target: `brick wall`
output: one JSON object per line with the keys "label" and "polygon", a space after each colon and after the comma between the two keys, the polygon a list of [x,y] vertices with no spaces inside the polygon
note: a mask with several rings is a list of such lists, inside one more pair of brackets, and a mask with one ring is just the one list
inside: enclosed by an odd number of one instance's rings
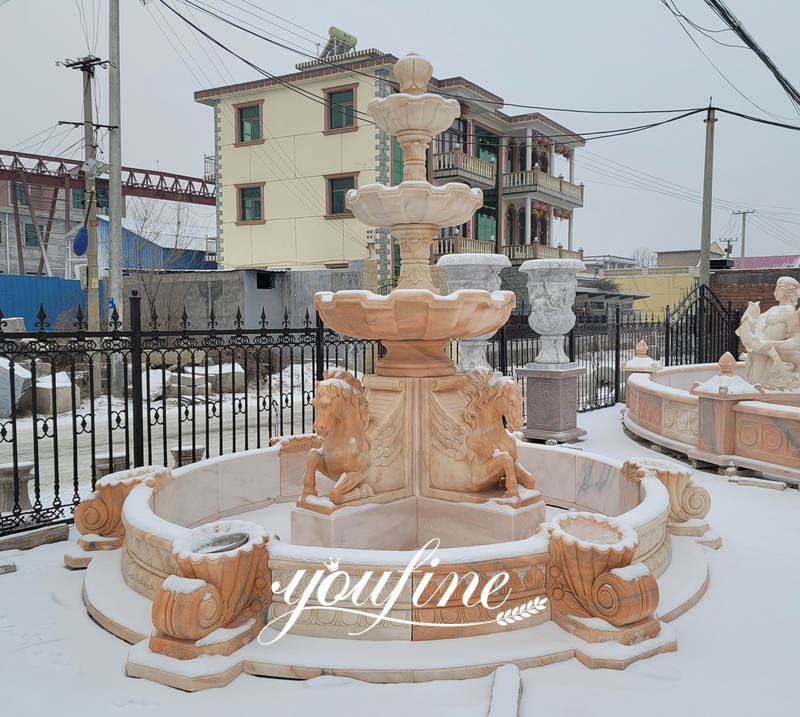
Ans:
{"label": "brick wall", "polygon": [[777,303],[773,296],[777,279],[782,276],[790,276],[800,281],[800,269],[782,268],[784,269],[752,270],[729,270],[713,272],[710,279],[710,286],[725,305],[730,300],[732,309],[744,311],[747,307],[749,301],[759,301],[762,312],[773,306]]}

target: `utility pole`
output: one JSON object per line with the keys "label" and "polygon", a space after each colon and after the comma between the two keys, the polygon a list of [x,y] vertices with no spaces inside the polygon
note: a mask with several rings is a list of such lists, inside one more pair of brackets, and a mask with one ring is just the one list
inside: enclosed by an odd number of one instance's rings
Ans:
{"label": "utility pole", "polygon": [[[107,297],[113,301],[122,320],[124,306],[122,295],[122,202],[121,179],[121,115],[120,92],[120,48],[119,25],[119,0],[110,0],[109,5],[109,124],[111,128],[109,132],[110,167],[109,172],[109,213],[108,278]],[[105,302],[110,306],[110,301]]]}
{"label": "utility pole", "polygon": [[[92,168],[96,153],[93,118],[92,99],[92,81],[96,67],[100,66],[105,67],[107,63],[94,56],[87,56],[76,60],[67,59],[60,65],[72,69],[79,69],[83,74],[84,155],[86,164],[84,171],[85,183],[85,200],[88,204],[86,227],[88,235],[87,265],[88,319],[88,330],[95,331],[100,330],[99,277],[96,209],[96,188],[95,173]],[[64,198],[69,202],[69,197]]]}
{"label": "utility pole", "polygon": [[744,269],[745,251],[745,241],[746,221],[746,217],[748,214],[755,213],[756,210],[742,210],[733,212],[734,215],[741,215],[742,219],[741,237],[740,254],[740,269]]}
{"label": "utility pole", "polygon": [[[120,74],[119,0],[110,0],[109,5],[109,124],[113,127],[109,131],[109,212],[108,235],[108,280],[106,290],[109,322],[113,313],[112,306],[116,308],[121,322],[123,318],[124,302],[122,295],[122,206],[121,175],[121,121]],[[122,396],[124,392],[124,373],[122,356],[116,355],[111,364],[111,390],[114,396]],[[140,381],[139,372],[132,366],[133,381]]]}
{"label": "utility pole", "polygon": [[715,111],[713,107],[709,107],[707,111],[706,128],[705,157],[702,208],[701,235],[700,280],[700,284],[708,286],[710,282],[710,255],[711,233],[712,188],[713,172],[713,158]]}

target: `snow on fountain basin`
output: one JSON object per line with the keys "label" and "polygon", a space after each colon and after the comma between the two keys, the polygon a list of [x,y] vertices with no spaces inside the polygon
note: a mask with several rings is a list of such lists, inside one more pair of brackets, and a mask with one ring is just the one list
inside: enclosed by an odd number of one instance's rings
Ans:
{"label": "snow on fountain basin", "polygon": [[[303,436],[275,446],[202,461],[180,469],[157,489],[144,483],[133,488],[122,509],[127,534],[123,549],[97,554],[88,567],[84,589],[87,609],[103,627],[132,644],[128,672],[189,689],[199,689],[197,679],[203,676],[202,687],[226,683],[241,671],[284,677],[310,677],[324,671],[369,680],[419,680],[483,675],[507,661],[526,668],[577,654],[583,659],[625,661],[643,652],[674,644],[674,633],[665,625],[658,637],[633,646],[610,643],[587,644],[548,621],[549,612],[514,629],[445,640],[412,640],[410,626],[406,638],[378,627],[364,640],[334,636],[320,624],[293,631],[268,647],[253,641],[226,657],[205,655],[192,660],[178,660],[150,652],[146,638],[151,632],[151,600],[166,576],[175,574],[174,546],[185,543],[193,528],[229,518],[258,524],[268,536],[269,565],[274,577],[281,571],[305,569],[311,574],[332,558],[355,580],[367,569],[402,571],[416,551],[325,548],[291,543],[288,517],[301,485],[295,467],[280,450]],[[647,566],[658,578],[661,597],[657,614],[675,617],[699,598],[707,581],[707,566],[699,547],[690,539],[671,536],[665,531],[670,499],[663,485],[650,470],[638,483],[627,477],[620,462],[566,448],[519,443],[520,463],[536,466],[534,473],[549,504],[563,508],[605,512],[636,533],[640,544],[633,560]],[[525,539],[501,543],[438,549],[440,563],[460,574],[488,565],[543,570],[548,554],[548,531],[542,530]],[[557,476],[572,488],[560,490],[549,476]],[[282,475],[282,467],[293,466],[291,475]],[[341,510],[364,511],[365,505]]]}

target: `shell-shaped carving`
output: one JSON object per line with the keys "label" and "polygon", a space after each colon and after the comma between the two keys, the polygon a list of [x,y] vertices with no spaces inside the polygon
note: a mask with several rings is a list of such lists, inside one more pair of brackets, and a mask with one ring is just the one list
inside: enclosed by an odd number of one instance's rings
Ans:
{"label": "shell-shaped carving", "polygon": [[641,458],[637,458],[626,462],[623,467],[623,471],[629,475],[641,478],[648,472],[654,473],[667,489],[670,503],[669,520],[675,523],[681,523],[691,519],[702,519],[706,517],[711,507],[711,501],[710,496],[704,488],[694,483],[691,479],[691,472],[679,464],[665,460]]}
{"label": "shell-shaped carving", "polygon": [[161,587],[154,597],[151,613],[153,625],[160,632],[179,639],[196,640],[204,637],[223,624],[224,612],[224,602],[219,590],[214,586],[206,583],[189,592],[181,592]]}
{"label": "shell-shaped carving", "polygon": [[126,533],[121,518],[122,505],[133,487],[146,480],[151,480],[157,476],[163,480],[172,473],[168,468],[156,466],[143,466],[109,474],[97,481],[94,492],[77,506],[74,513],[75,525],[81,534],[95,534],[105,537],[122,537]]}
{"label": "shell-shaped carving", "polygon": [[650,573],[627,580],[613,573],[603,573],[594,580],[591,593],[597,616],[618,627],[644,619],[653,613],[658,605],[659,593],[656,580]]}
{"label": "shell-shaped carving", "polygon": [[[222,605],[218,627],[226,627],[238,617],[247,617],[269,600],[271,582],[267,561],[267,534],[261,526],[243,521],[221,521],[198,527],[174,545],[173,552],[181,577],[202,579],[218,589]],[[249,536],[248,542],[240,547],[221,553],[203,554],[195,551],[193,545],[210,536],[234,532],[246,532]],[[186,545],[191,548],[185,551]]]}
{"label": "shell-shaped carving", "polygon": [[547,527],[550,533],[549,560],[546,566],[546,591],[553,610],[564,615],[583,617],[599,617],[616,626],[622,626],[640,620],[653,612],[658,602],[658,588],[654,578],[642,567],[630,576],[616,574],[611,571],[629,566],[639,542],[634,529],[619,521],[599,514],[585,513],[565,513],[555,518]]}
{"label": "shell-shaped carving", "polygon": [[691,519],[702,519],[706,517],[710,509],[711,503],[710,496],[706,489],[695,484],[690,480],[680,495],[680,513],[672,508],[672,493],[670,493],[670,500],[671,506],[670,519],[676,522],[680,522]]}
{"label": "shell-shaped carving", "polygon": [[113,503],[111,512],[101,494],[95,492],[94,496],[83,499],[75,509],[74,516],[76,527],[81,534],[95,534],[110,537],[123,534],[120,532],[112,533],[115,527],[122,528],[118,514],[116,522],[112,519]]}

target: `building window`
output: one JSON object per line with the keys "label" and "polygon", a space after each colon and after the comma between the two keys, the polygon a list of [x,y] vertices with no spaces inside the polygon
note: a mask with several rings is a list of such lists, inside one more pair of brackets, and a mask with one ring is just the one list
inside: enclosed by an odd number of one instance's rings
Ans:
{"label": "building window", "polygon": [[[23,183],[19,182],[15,182],[9,186],[12,186],[12,191],[16,191],[16,197],[18,204],[27,206],[27,199],[25,194],[24,189]],[[13,204],[13,195],[11,201]]]}
{"label": "building window", "polygon": [[546,152],[542,152],[539,156],[539,163],[540,169],[544,172],[549,172],[549,162],[548,157]]}
{"label": "building window", "polygon": [[437,152],[449,152],[457,148],[466,153],[468,145],[467,119],[457,118],[450,127],[437,137]]}
{"label": "building window", "polygon": [[256,289],[269,290],[274,288],[273,272],[259,271],[256,274]]}
{"label": "building window", "polygon": [[352,216],[352,214],[345,204],[345,194],[351,189],[357,188],[356,182],[357,174],[353,173],[352,174],[329,176],[325,177],[327,184],[327,218],[339,218],[343,216]]}
{"label": "building window", "polygon": [[[71,189],[71,205],[73,209],[85,209],[85,191],[82,189]],[[109,195],[108,190],[97,190],[95,196],[95,209],[103,209],[107,210],[109,205]]]}
{"label": "building window", "polygon": [[236,144],[242,144],[259,143],[263,142],[262,133],[262,114],[263,100],[259,102],[239,105],[234,105],[237,115],[236,138]]}
{"label": "building window", "polygon": [[548,245],[548,217],[545,213],[539,217],[539,229],[538,238],[540,243],[544,245]]}
{"label": "building window", "polygon": [[241,185],[237,185],[238,197],[238,217],[237,224],[245,224],[264,223],[263,208],[263,192],[264,182],[259,184]]}
{"label": "building window", "polygon": [[324,90],[326,100],[325,113],[325,133],[333,133],[351,131],[357,129],[355,113],[356,99],[356,85],[332,88]]}
{"label": "building window", "polygon": [[[27,222],[24,226],[24,240],[25,246],[30,246],[34,247],[38,246],[38,242],[35,227],[33,224],[27,224]],[[39,229],[42,234],[44,233],[44,226],[40,225]]]}
{"label": "building window", "polygon": [[521,208],[517,216],[517,243],[521,245],[528,243],[526,233],[526,228],[525,210]]}
{"label": "building window", "polygon": [[517,243],[515,240],[515,213],[513,208],[509,207],[506,213],[505,234],[505,245],[513,245]]}

